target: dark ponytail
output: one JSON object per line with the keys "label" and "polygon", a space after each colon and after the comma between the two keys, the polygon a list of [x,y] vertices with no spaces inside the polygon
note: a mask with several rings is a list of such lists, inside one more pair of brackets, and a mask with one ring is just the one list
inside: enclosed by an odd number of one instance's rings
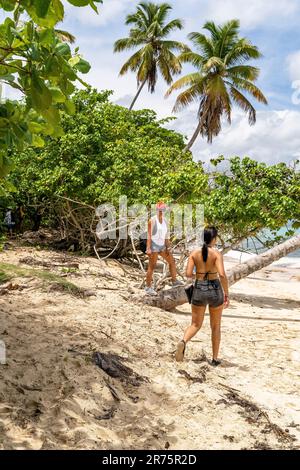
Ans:
{"label": "dark ponytail", "polygon": [[206,227],[204,231],[204,242],[202,248],[202,253],[203,261],[206,262],[208,257],[208,246],[212,241],[214,239],[218,236],[218,230],[214,227]]}

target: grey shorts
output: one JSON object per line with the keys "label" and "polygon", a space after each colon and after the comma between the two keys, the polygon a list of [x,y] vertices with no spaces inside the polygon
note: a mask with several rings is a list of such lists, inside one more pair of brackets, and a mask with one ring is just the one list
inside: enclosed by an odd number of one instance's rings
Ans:
{"label": "grey shorts", "polygon": [[196,280],[195,285],[193,290],[193,294],[191,304],[197,306],[206,306],[208,305],[214,308],[221,306],[224,302],[224,295],[222,287],[220,282],[217,278],[217,280]]}
{"label": "grey shorts", "polygon": [[158,253],[162,252],[166,250],[166,246],[164,245],[157,245],[155,242],[151,241],[151,252],[154,253]]}

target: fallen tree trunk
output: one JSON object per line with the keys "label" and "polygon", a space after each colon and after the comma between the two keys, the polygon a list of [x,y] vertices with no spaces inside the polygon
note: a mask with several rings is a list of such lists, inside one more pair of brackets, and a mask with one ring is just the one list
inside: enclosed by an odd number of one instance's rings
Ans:
{"label": "fallen tree trunk", "polygon": [[[239,264],[233,268],[227,273],[229,284],[230,286],[242,279],[247,277],[251,274],[264,268],[283,257],[287,256],[288,254],[300,249],[300,235],[297,235],[281,244],[243,263]],[[177,287],[161,291],[158,296],[152,297],[145,295],[142,299],[143,303],[167,310],[172,310],[178,306],[188,303],[185,291],[183,287]]]}
{"label": "fallen tree trunk", "polygon": [[228,275],[229,284],[231,285],[246,277],[255,272],[268,266],[274,262],[278,260],[299,249],[300,249],[300,234],[290,239],[257,256],[244,263],[238,265],[231,269]]}

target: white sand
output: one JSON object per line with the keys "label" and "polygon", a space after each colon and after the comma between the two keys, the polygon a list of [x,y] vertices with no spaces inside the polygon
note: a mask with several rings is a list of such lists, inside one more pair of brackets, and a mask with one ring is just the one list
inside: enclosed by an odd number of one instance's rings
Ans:
{"label": "white sand", "polygon": [[[299,271],[273,266],[241,281],[232,288],[232,304],[224,314],[221,355],[224,365],[215,369],[200,360],[203,350],[210,359],[210,331],[208,317],[202,330],[188,348],[185,362],[179,365],[174,362],[173,355],[176,343],[190,320],[189,305],[182,306],[174,313],[131,303],[129,290],[136,293],[139,281],[125,275],[121,267],[112,261],[102,265],[95,259],[80,259],[79,274],[68,274],[67,279],[76,284],[96,291],[96,297],[82,299],[58,292],[47,292],[41,281],[34,278],[15,278],[13,284],[23,285],[23,289],[11,290],[0,298],[0,340],[4,340],[7,350],[7,365],[0,365],[0,449],[165,449],[196,449],[291,448],[300,444],[300,334],[300,292],[297,277]],[[128,359],[127,365],[151,380],[137,388],[110,378],[89,360],[93,351],[116,353]],[[20,248],[1,254],[1,262],[18,264],[18,259],[29,255],[44,260],[50,260],[58,254],[30,249]],[[235,405],[232,388],[237,390],[238,396],[249,400],[259,408]],[[193,377],[200,378],[203,367],[206,380],[202,383],[193,383],[178,371],[183,370]],[[96,418],[115,407],[115,416],[106,420]],[[119,397],[119,402],[114,399],[108,385],[112,385]],[[277,428],[268,426],[268,420],[290,433],[283,433]],[[67,351],[73,349],[88,356]],[[293,443],[288,434],[296,436]],[[236,262],[232,257],[227,266]],[[107,277],[109,271],[115,279]]]}

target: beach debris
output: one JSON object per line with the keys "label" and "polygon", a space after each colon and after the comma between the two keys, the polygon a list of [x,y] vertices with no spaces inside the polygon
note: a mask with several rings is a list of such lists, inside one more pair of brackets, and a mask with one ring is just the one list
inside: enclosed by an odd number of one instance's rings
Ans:
{"label": "beach debris", "polygon": [[[218,404],[223,403],[229,405],[238,405],[243,409],[238,413],[244,417],[249,424],[253,424],[260,426],[264,426],[262,433],[267,434],[271,433],[275,434],[280,443],[289,443],[295,442],[296,438],[276,424],[271,421],[267,413],[263,410],[256,404],[249,400],[243,397],[236,391],[233,389],[226,393],[227,400],[219,400]],[[231,387],[225,387],[228,389]]]}
{"label": "beach debris", "polygon": [[[252,449],[255,450],[275,450],[266,442],[262,442],[256,441],[253,446]],[[247,450],[249,449],[244,449]]]}
{"label": "beach debris", "polygon": [[204,350],[202,348],[202,352],[200,356],[193,361],[195,363],[199,363],[206,362],[208,363],[209,361]]}
{"label": "beach debris", "polygon": [[100,420],[107,420],[112,419],[115,415],[117,411],[117,408],[114,406],[113,406],[107,410],[103,410],[106,411],[105,413],[99,416],[95,416],[95,419]]}
{"label": "beach debris", "polygon": [[57,292],[69,294],[81,298],[85,298],[98,295],[94,291],[86,289],[79,287],[74,284],[67,282],[54,282],[50,284],[51,285],[47,288],[47,292]]}
{"label": "beach debris", "polygon": [[300,425],[296,423],[293,421],[288,425],[288,427],[293,428],[299,428],[300,426]]}
{"label": "beach debris", "polygon": [[200,370],[199,372],[199,376],[198,377],[194,377],[190,375],[187,371],[183,370],[178,370],[178,373],[182,375],[188,380],[194,383],[202,383],[206,381],[206,376],[209,369],[207,366],[203,366]]}
{"label": "beach debris", "polygon": [[19,263],[26,264],[32,266],[41,266],[49,268],[60,268],[58,267],[70,268],[79,269],[79,263],[77,262],[64,260],[62,257],[59,262],[55,262],[45,261],[44,260],[27,256],[28,257],[21,258],[19,259]]}
{"label": "beach debris", "polygon": [[232,443],[233,441],[234,443],[235,437],[231,435],[230,436],[226,435],[225,435],[222,437],[226,440],[227,440]]}
{"label": "beach debris", "polygon": [[149,382],[149,379],[138,374],[130,368],[122,363],[126,359],[119,356],[115,354],[95,352],[93,355],[93,360],[95,364],[99,367],[107,374],[111,377],[119,379],[122,382],[135,386],[139,386],[145,382]]}
{"label": "beach debris", "polygon": [[119,396],[118,394],[111,384],[106,380],[105,381],[105,382],[113,397],[117,402],[120,402],[121,401]]}

